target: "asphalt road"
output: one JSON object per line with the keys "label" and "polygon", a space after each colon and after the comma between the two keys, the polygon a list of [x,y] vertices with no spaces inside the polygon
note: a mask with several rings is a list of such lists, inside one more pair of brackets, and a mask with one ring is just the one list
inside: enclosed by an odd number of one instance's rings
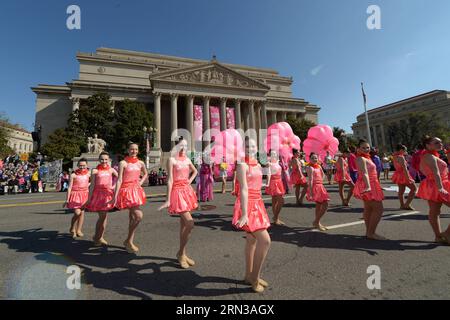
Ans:
{"label": "asphalt road", "polygon": [[[228,193],[224,195],[216,193],[214,201],[202,205],[202,210],[195,212],[195,226],[188,248],[188,253],[198,264],[187,271],[179,268],[175,257],[178,247],[179,220],[155,209],[165,200],[160,194],[166,190],[161,187],[145,188],[149,197],[144,209],[144,219],[137,231],[136,243],[141,249],[137,255],[128,254],[123,248],[122,243],[126,236],[129,218],[125,211],[111,213],[105,237],[110,244],[107,248],[94,248],[91,241],[97,214],[86,213],[84,239],[72,240],[68,234],[71,213],[62,208],[64,194],[56,193],[0,196],[0,299],[233,299],[240,300],[263,299],[450,299],[450,246],[436,245],[427,218],[427,207],[424,201],[417,199],[413,202],[416,212],[400,211],[395,191],[385,191],[386,196],[384,217],[379,226],[379,233],[390,239],[385,241],[371,241],[364,238],[364,226],[361,219],[362,202],[352,199],[352,208],[340,208],[336,185],[327,186],[331,196],[330,208],[322,223],[332,228],[326,232],[318,232],[310,229],[314,214],[313,203],[300,208],[295,206],[292,194],[288,195],[280,216],[287,225],[283,227],[273,226],[270,230],[272,244],[263,272],[263,278],[271,284],[263,294],[255,294],[241,281],[244,271],[244,234],[234,230],[231,225],[234,197]],[[369,276],[368,267],[379,266],[381,289],[369,289],[367,283]],[[71,287],[75,275],[69,266],[78,266],[81,271],[81,289]],[[444,208],[442,218],[443,228],[450,223],[450,208]],[[270,197],[265,195],[267,209],[271,216]]]}

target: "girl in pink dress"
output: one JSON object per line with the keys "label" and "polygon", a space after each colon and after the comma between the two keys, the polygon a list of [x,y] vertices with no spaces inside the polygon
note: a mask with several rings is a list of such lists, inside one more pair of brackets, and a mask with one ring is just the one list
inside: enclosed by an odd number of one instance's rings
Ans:
{"label": "girl in pink dress", "polygon": [[319,222],[326,212],[328,208],[328,203],[330,199],[326,190],[323,184],[323,175],[324,175],[322,167],[318,163],[318,155],[314,152],[310,154],[310,160],[309,165],[307,168],[308,183],[307,198],[308,201],[316,202],[315,215],[315,219],[313,223],[313,227],[321,231],[329,230]]}
{"label": "girl in pink dress", "polygon": [[134,243],[135,232],[143,217],[143,213],[140,207],[146,203],[146,195],[141,185],[147,180],[148,173],[144,163],[137,158],[138,152],[138,145],[135,143],[129,143],[128,148],[128,156],[120,162],[119,169],[119,175],[116,187],[114,200],[115,206],[118,210],[128,209],[129,213],[129,230],[127,239],[124,242],[124,246],[129,253],[135,253],[139,251],[139,249]]}
{"label": "girl in pink dress", "polygon": [[[295,191],[296,201],[297,205],[302,205],[305,196],[307,191],[307,182],[305,177],[302,172],[302,166],[299,158],[300,154],[299,150],[293,149],[293,157],[290,162],[291,175],[290,178],[291,184],[295,185]],[[301,195],[300,194],[300,187],[303,187]]]}
{"label": "girl in pink dress", "polygon": [[63,205],[63,208],[66,207],[70,209],[74,209],[74,215],[71,221],[70,232],[73,238],[79,237],[83,237],[82,228],[84,220],[84,214],[86,202],[88,201],[89,194],[90,174],[87,168],[87,161],[85,158],[81,158],[78,162],[78,169],[70,175],[70,179],[69,184],[66,201]]}
{"label": "girl in pink dress", "polygon": [[359,141],[356,162],[358,169],[358,174],[353,193],[354,197],[364,201],[364,211],[363,216],[366,227],[366,238],[373,240],[385,240],[387,239],[377,234],[376,233],[376,229],[381,219],[383,212],[383,202],[384,196],[378,177],[376,166],[371,159],[370,154],[370,146],[366,140],[362,139]]}
{"label": "girl in pink dress", "polygon": [[110,158],[108,152],[105,151],[100,154],[99,159],[100,164],[96,168],[92,170],[92,180],[90,197],[86,206],[87,209],[92,212],[98,212],[98,219],[96,225],[96,230],[93,239],[95,246],[101,246],[109,244],[104,238],[104,234],[107,222],[107,212],[114,209],[114,192],[113,177],[118,177],[118,172],[109,166]]}
{"label": "girl in pink dress", "polygon": [[185,269],[195,265],[195,261],[189,257],[186,252],[186,248],[190,234],[194,226],[194,222],[190,212],[198,208],[198,204],[197,197],[191,185],[197,174],[197,170],[190,160],[186,155],[188,145],[186,140],[181,137],[178,141],[173,156],[169,158],[168,165],[167,201],[158,209],[168,208],[169,215],[180,215],[180,247],[176,256],[182,268]]}
{"label": "girl in pink dress", "polygon": [[[400,203],[400,209],[411,210],[416,210],[410,206],[415,196],[417,188],[414,180],[409,173],[405,156],[407,149],[405,145],[399,144],[397,147],[397,152],[393,154],[393,162],[395,169],[395,171],[392,177],[392,181],[397,184],[399,189],[398,194],[399,199]],[[410,190],[406,203],[404,201],[404,193],[407,186]]]}
{"label": "girl in pink dress", "polygon": [[[349,206],[349,202],[353,194],[354,184],[351,178],[349,169],[348,158],[350,154],[350,150],[346,149],[343,154],[339,156],[336,165],[336,172],[334,178],[334,180],[338,183],[339,187],[339,193],[343,206]],[[347,197],[344,196],[344,188],[345,184],[349,186],[349,191],[348,189]]]}
{"label": "girl in pink dress", "polygon": [[274,217],[274,224],[280,226],[285,225],[279,218],[280,212],[284,203],[283,197],[285,193],[285,190],[282,179],[282,168],[280,164],[279,157],[276,151],[270,149],[269,153],[270,159],[269,165],[268,180],[266,190],[266,194],[271,195],[272,197],[272,209]]}
{"label": "girl in pink dress", "polygon": [[417,195],[418,197],[428,201],[429,209],[429,221],[435,235],[435,241],[438,243],[443,243],[450,244],[450,224],[447,228],[445,232],[441,233],[440,216],[442,204],[450,207],[450,184],[448,168],[445,161],[441,160],[438,153],[443,147],[442,141],[439,138],[426,136],[423,141],[423,145],[426,151],[422,154],[420,164],[420,171],[427,177],[421,181]]}
{"label": "girl in pink dress", "polygon": [[268,286],[267,282],[261,279],[261,270],[270,246],[271,242],[270,236],[267,231],[270,225],[269,219],[263,202],[261,193],[262,183],[262,170],[261,166],[256,159],[257,148],[255,140],[246,138],[245,144],[246,154],[245,162],[237,164],[237,178],[239,185],[239,191],[235,203],[232,224],[237,228],[246,232],[246,247],[245,251],[246,261],[246,265],[245,282],[251,285],[253,290],[259,293],[264,291],[264,288]]}

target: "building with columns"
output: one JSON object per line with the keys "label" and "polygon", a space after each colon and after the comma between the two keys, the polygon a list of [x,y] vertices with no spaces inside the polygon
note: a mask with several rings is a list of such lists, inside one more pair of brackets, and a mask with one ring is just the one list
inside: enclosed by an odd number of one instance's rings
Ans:
{"label": "building with columns", "polygon": [[[435,90],[430,92],[425,93],[399,101],[388,104],[368,111],[369,120],[372,143],[381,150],[386,151],[393,151],[399,141],[393,141],[388,129],[390,124],[395,123],[399,123],[406,120],[411,113],[416,112],[423,112],[428,113],[439,119],[450,128],[450,92],[445,90]],[[353,134],[356,139],[367,138],[367,129],[366,125],[365,114],[363,113],[357,116],[357,122],[352,125]]]}
{"label": "building with columns", "polygon": [[0,126],[6,131],[7,137],[7,144],[15,153],[20,154],[28,154],[33,152],[33,142],[31,133],[21,127],[17,125],[13,125],[4,121],[0,121]]}
{"label": "building with columns", "polygon": [[[31,89],[36,93],[36,126],[42,125],[42,143],[45,143],[49,135],[57,128],[65,127],[70,113],[78,108],[81,101],[98,92],[107,92],[114,102],[129,99],[144,103],[154,116],[154,125],[156,129],[155,146],[165,152],[171,149],[171,133],[180,128],[185,128],[193,135],[196,126],[195,111],[200,108],[202,114],[201,129],[204,132],[215,125],[211,120],[211,107],[217,107],[220,123],[216,126],[220,131],[232,126],[238,129],[263,129],[275,122],[283,121],[289,116],[307,119],[317,123],[320,108],[300,98],[292,97],[291,86],[294,80],[290,77],[282,76],[275,70],[219,62],[215,57],[210,61],[108,48],[98,48],[95,53],[79,53],[75,56],[79,62],[79,78],[62,85],[41,84]],[[228,110],[232,110],[234,120],[230,126]]]}

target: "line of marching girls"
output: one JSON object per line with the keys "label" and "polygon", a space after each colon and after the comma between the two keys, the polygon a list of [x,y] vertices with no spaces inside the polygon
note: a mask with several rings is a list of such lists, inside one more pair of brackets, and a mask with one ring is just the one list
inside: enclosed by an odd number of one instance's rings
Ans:
{"label": "line of marching girls", "polygon": [[[71,174],[65,207],[74,210],[69,231],[74,239],[84,236],[82,231],[85,210],[99,213],[93,241],[95,247],[108,245],[105,235],[108,213],[115,210],[127,210],[129,214],[128,234],[123,244],[128,253],[137,253],[139,249],[134,240],[136,231],[143,218],[142,206],[146,204],[146,196],[142,186],[148,175],[145,164],[138,159],[138,145],[132,142],[128,146],[128,155],[120,163],[118,172],[110,166],[109,154],[105,152],[100,153],[98,166],[89,172],[86,159],[78,160],[78,169]],[[232,224],[235,228],[246,232],[245,251],[245,270],[244,281],[256,292],[263,292],[269,284],[260,277],[272,241],[267,230],[271,224],[262,196],[263,185],[263,169],[257,158],[258,151],[256,140],[246,137],[244,141],[235,129],[227,129],[234,135],[232,147],[229,142],[225,149],[235,155],[228,164],[234,167],[233,193],[235,197]],[[280,226],[285,225],[280,216],[288,186],[285,180],[287,167],[291,169],[289,180],[294,187],[296,203],[301,208],[305,199],[315,204],[315,218],[311,225],[314,229],[324,232],[329,229],[320,222],[328,210],[330,198],[324,184],[324,178],[329,175],[329,165],[324,169],[321,165],[318,152],[307,153],[309,163],[304,161],[299,149],[290,149],[291,159],[284,161],[285,149],[269,148],[268,153],[266,194],[272,197],[273,224]],[[391,180],[399,186],[400,209],[413,210],[412,203],[415,195],[429,202],[429,221],[437,243],[450,244],[450,226],[443,231],[439,220],[442,205],[450,206],[450,186],[448,164],[441,159],[439,154],[443,149],[442,141],[436,137],[425,137],[420,155],[419,170],[425,176],[418,189],[409,172],[405,158],[406,147],[399,144],[393,158],[395,172]],[[386,240],[376,230],[382,217],[384,196],[379,179],[379,172],[370,154],[371,147],[366,140],[360,140],[354,153],[347,149],[337,155],[335,180],[339,187],[339,195],[343,206],[350,206],[351,196],[364,203],[363,217],[366,229],[366,238],[372,240]],[[176,256],[181,268],[186,269],[197,264],[187,252],[188,242],[194,226],[192,212],[199,207],[197,195],[191,185],[199,173],[187,155],[189,143],[181,136],[173,149],[167,165],[168,176],[166,201],[158,210],[166,209],[170,215],[176,215],[180,217],[179,246]],[[201,167],[201,173],[209,181],[211,168]],[[203,192],[206,199],[212,200],[212,189]],[[405,202],[404,195],[406,188],[411,189]],[[220,142],[216,142],[213,148],[220,148]],[[446,151],[447,157],[450,158],[450,152]]]}

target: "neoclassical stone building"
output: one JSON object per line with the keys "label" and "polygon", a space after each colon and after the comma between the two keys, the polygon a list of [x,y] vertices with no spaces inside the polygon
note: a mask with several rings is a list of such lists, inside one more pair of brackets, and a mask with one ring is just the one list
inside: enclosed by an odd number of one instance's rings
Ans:
{"label": "neoclassical stone building", "polygon": [[184,128],[192,133],[199,128],[204,132],[209,128],[225,129],[229,127],[240,128],[244,130],[265,128],[272,123],[285,120],[288,115],[308,119],[317,123],[320,108],[300,98],[293,98],[291,88],[293,78],[282,76],[275,70],[223,63],[214,58],[210,61],[192,59],[142,52],[105,48],[98,48],[95,53],[79,53],[75,56],[79,62],[79,78],[62,85],[41,84],[31,89],[36,93],[36,126],[42,125],[42,139],[44,144],[48,137],[55,129],[64,127],[71,112],[79,107],[80,101],[98,92],[108,92],[114,102],[129,99],[136,100],[145,104],[154,115],[154,125],[156,129],[155,146],[165,152],[171,149],[171,133],[178,128]]}
{"label": "neoclassical stone building", "polygon": [[[372,143],[380,149],[384,151],[394,151],[395,146],[402,141],[394,141],[389,131],[389,125],[393,123],[400,123],[407,120],[410,114],[416,112],[422,112],[430,114],[441,121],[450,128],[450,91],[444,90],[434,90],[429,92],[425,93],[395,102],[369,110],[368,113]],[[352,128],[355,139],[365,138],[366,140],[368,136],[366,122],[364,113],[357,116],[357,122],[353,123]]]}
{"label": "neoclassical stone building", "polygon": [[33,150],[33,142],[31,133],[24,129],[19,126],[14,125],[4,122],[0,121],[0,127],[4,128],[7,134],[7,144],[10,148],[14,150],[15,153],[20,154],[30,154]]}

